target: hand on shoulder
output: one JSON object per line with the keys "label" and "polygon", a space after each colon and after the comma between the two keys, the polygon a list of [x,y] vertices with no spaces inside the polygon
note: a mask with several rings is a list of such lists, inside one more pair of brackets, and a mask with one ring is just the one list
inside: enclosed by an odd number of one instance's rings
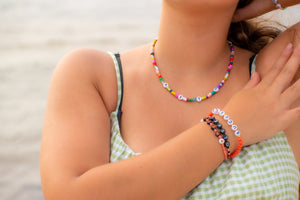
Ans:
{"label": "hand on shoulder", "polygon": [[[299,22],[285,31],[275,39],[260,52],[257,57],[256,64],[258,73],[261,75],[262,79],[270,73],[273,69],[274,64],[280,55],[281,52],[288,43],[292,43],[295,49],[300,42],[300,22]],[[297,121],[289,126],[288,128],[284,130],[285,134],[292,149],[299,166],[300,166],[300,144],[299,146],[300,136],[299,132],[300,126],[300,121],[298,118]],[[290,85],[295,84],[299,80],[300,76],[300,70],[299,67]],[[292,105],[293,108],[300,106],[300,99],[297,99]]]}

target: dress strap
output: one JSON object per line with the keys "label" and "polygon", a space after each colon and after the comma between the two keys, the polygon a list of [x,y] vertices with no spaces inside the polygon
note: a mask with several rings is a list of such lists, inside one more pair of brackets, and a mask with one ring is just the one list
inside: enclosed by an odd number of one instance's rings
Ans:
{"label": "dress strap", "polygon": [[117,115],[119,123],[120,123],[120,121],[122,113],[121,106],[122,108],[123,92],[123,77],[122,66],[120,58],[120,54],[118,53],[114,54],[110,52],[108,52],[111,56],[113,60],[115,68],[117,81],[118,91],[118,97],[117,106],[115,111],[117,111]]}
{"label": "dress strap", "polygon": [[256,71],[256,62],[257,54],[254,54],[249,60],[249,68],[250,78],[252,74],[252,73]]}

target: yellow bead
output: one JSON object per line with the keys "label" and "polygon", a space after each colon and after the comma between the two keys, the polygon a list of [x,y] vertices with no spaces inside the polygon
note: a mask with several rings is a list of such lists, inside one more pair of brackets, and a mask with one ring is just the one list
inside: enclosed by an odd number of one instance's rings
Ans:
{"label": "yellow bead", "polygon": [[170,93],[175,96],[176,93],[173,91]]}

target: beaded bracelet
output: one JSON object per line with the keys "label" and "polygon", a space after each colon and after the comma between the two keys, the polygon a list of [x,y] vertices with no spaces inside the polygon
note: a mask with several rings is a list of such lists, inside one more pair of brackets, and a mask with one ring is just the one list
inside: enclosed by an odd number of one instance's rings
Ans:
{"label": "beaded bracelet", "polygon": [[224,133],[226,133],[225,129],[222,128],[222,124],[216,119],[212,116],[209,116],[201,120],[201,122],[206,122],[211,128],[214,132],[216,137],[219,139],[219,144],[220,142],[223,151],[224,157],[225,161],[226,160],[231,156],[229,148],[230,146],[230,144],[228,140],[228,136]]}
{"label": "beaded bracelet", "polygon": [[282,10],[286,9],[284,6],[283,8],[279,2],[278,4],[278,0],[272,0],[272,1],[275,5],[277,9],[281,9]]}
{"label": "beaded bracelet", "polygon": [[242,140],[240,131],[238,130],[238,126],[234,124],[233,120],[231,119],[230,119],[229,115],[226,115],[225,112],[220,110],[220,109],[215,108],[212,110],[212,114],[215,114],[220,116],[223,117],[224,120],[227,121],[227,124],[232,127],[231,128],[234,132],[235,136],[239,137],[238,138],[238,146],[236,150],[232,153],[231,152],[230,158],[233,158],[239,154],[243,146],[243,140]]}

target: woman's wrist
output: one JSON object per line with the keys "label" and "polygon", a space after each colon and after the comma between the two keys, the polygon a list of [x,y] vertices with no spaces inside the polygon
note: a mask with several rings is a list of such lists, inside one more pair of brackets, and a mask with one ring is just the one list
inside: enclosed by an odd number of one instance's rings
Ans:
{"label": "woman's wrist", "polygon": [[240,132],[237,125],[233,123],[233,121],[225,112],[220,110],[221,109],[214,108],[210,114],[206,117],[201,120],[201,122],[205,123],[209,126],[212,131],[211,132],[215,137],[222,149],[224,157],[224,161],[230,158],[233,158],[240,153],[241,150],[243,145],[243,140],[242,140]]}
{"label": "woman's wrist", "polygon": [[228,126],[226,121],[221,117],[217,115],[215,115],[215,118],[221,122],[224,126],[224,128],[226,131],[227,137],[228,135],[228,140],[230,144],[229,150],[231,151],[229,152],[235,152],[238,146],[238,142],[237,138],[234,133],[231,129],[230,126]]}

